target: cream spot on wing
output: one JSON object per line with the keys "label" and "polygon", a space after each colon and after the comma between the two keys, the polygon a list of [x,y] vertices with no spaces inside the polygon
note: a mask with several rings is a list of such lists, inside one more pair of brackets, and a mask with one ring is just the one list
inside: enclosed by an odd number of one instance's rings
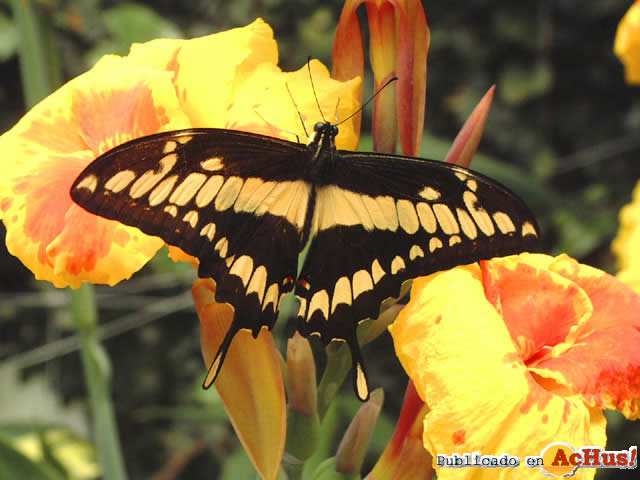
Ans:
{"label": "cream spot on wing", "polygon": [[235,260],[229,272],[232,275],[238,276],[241,280],[243,284],[243,286],[247,287],[250,278],[253,271],[253,259],[246,255],[242,255]]}
{"label": "cream spot on wing", "polygon": [[538,235],[535,228],[532,223],[527,221],[522,226],[522,236],[532,235],[536,237],[538,237]]}
{"label": "cream spot on wing", "polygon": [[424,202],[421,202],[417,204],[416,208],[420,223],[425,231],[429,233],[434,233],[437,229],[437,223],[436,218],[430,205]]}
{"label": "cream spot on wing", "polygon": [[377,284],[380,280],[386,273],[379,263],[378,259],[375,259],[372,263],[372,275],[374,283]]}
{"label": "cream spot on wing", "polygon": [[334,290],[332,303],[331,310],[331,314],[333,314],[337,306],[342,303],[347,305],[351,305],[352,299],[352,294],[350,281],[348,277],[344,276],[339,278],[335,285]]}
{"label": "cream spot on wing", "polygon": [[379,196],[375,198],[386,220],[387,229],[391,231],[397,231],[399,224],[397,213],[396,205],[394,199],[389,196]]}
{"label": "cream spot on wing", "polygon": [[193,136],[191,135],[181,135],[174,138],[181,144],[185,144],[192,140]]}
{"label": "cream spot on wing", "polygon": [[450,247],[454,246],[454,245],[462,242],[461,237],[457,235],[451,235],[453,236],[449,237],[449,245]]}
{"label": "cream spot on wing", "polygon": [[446,204],[433,204],[433,210],[435,214],[439,224],[445,234],[450,235],[459,233],[459,227],[455,218],[452,212]]}
{"label": "cream spot on wing", "polygon": [[126,188],[135,177],[135,173],[131,170],[124,170],[117,173],[112,177],[105,183],[105,189],[109,190],[115,193],[118,193]]}
{"label": "cream spot on wing", "polygon": [[298,312],[298,317],[303,318],[301,319],[306,319],[307,303],[307,302],[306,298],[303,298],[296,295],[296,297],[299,301],[300,302],[300,306]]}
{"label": "cream spot on wing", "polygon": [[440,192],[435,189],[431,187],[425,187],[418,195],[425,199],[431,201],[438,200],[441,196]]}
{"label": "cream spot on wing", "polygon": [[425,255],[423,250],[420,246],[416,245],[413,245],[410,250],[409,255],[411,261],[412,261],[419,257],[424,257]]}
{"label": "cream spot on wing", "polygon": [[224,182],[224,176],[216,175],[209,178],[198,192],[195,199],[196,205],[201,208],[207,206],[214,198],[218,193]]}
{"label": "cream spot on wing", "polygon": [[259,266],[255,271],[247,288],[247,295],[248,295],[254,292],[258,294],[259,303],[262,304],[264,296],[267,278],[267,271],[265,266]]}
{"label": "cream spot on wing", "polygon": [[397,208],[399,224],[406,233],[413,234],[417,232],[420,224],[414,205],[408,200],[402,199],[397,201]]}
{"label": "cream spot on wing", "polygon": [[463,193],[463,200],[467,209],[480,229],[486,236],[490,236],[495,233],[495,229],[489,215],[484,208],[479,205],[478,199],[474,193],[468,190]]}
{"label": "cream spot on wing", "polygon": [[178,208],[174,205],[168,205],[164,207],[164,212],[174,217],[176,217],[178,213]]}
{"label": "cream spot on wing", "polygon": [[478,184],[477,186],[477,181],[473,179],[468,179],[470,180],[467,180],[466,184],[469,189],[475,192],[475,191],[477,191]]}
{"label": "cream spot on wing", "polygon": [[368,291],[373,289],[373,282],[371,276],[367,270],[359,270],[354,274],[352,283],[353,293],[353,298],[355,299],[364,292]]}
{"label": "cream spot on wing", "polygon": [[435,237],[434,237],[430,239],[429,245],[429,249],[432,254],[436,249],[437,249],[442,247],[443,245],[441,240]]}
{"label": "cream spot on wing", "polygon": [[198,222],[199,216],[198,212],[194,210],[191,210],[185,214],[182,220],[190,224],[192,228],[195,228]]}
{"label": "cream spot on wing", "polygon": [[92,193],[94,193],[98,185],[98,181],[97,177],[93,174],[89,174],[76,185],[76,190],[83,188],[88,190]]}
{"label": "cream spot on wing", "polygon": [[208,241],[212,241],[215,235],[216,230],[216,226],[215,223],[208,223],[202,228],[200,232],[200,236],[205,236],[210,240]]}
{"label": "cream spot on wing", "polygon": [[516,228],[511,219],[506,213],[502,212],[496,212],[493,214],[493,218],[500,231],[504,234],[515,232]]}
{"label": "cream spot on wing", "polygon": [[261,310],[265,311],[268,305],[272,304],[275,311],[279,297],[279,287],[277,283],[273,283],[268,288],[264,299],[264,303]]}
{"label": "cream spot on wing", "polygon": [[223,211],[231,207],[234,203],[244,183],[242,178],[233,176],[228,178],[220,190],[216,198],[214,203],[216,210]]}
{"label": "cream spot on wing", "polygon": [[140,198],[155,186],[176,164],[178,157],[176,153],[172,153],[164,156],[158,163],[158,169],[150,169],[146,171],[134,182],[129,191],[130,196],[133,198]]}
{"label": "cream spot on wing", "polygon": [[380,230],[386,230],[388,226],[386,218],[381,208],[376,199],[366,195],[362,195],[362,201],[372,220],[375,227]]}
{"label": "cream spot on wing", "polygon": [[264,183],[260,178],[255,177],[251,177],[246,179],[234,204],[234,211],[239,212],[243,211],[251,198],[255,193]]}
{"label": "cream spot on wing", "polygon": [[165,143],[165,144],[163,148],[163,153],[168,154],[168,153],[172,153],[176,149],[177,145],[178,145],[176,141],[170,140]]}
{"label": "cream spot on wing", "polygon": [[218,241],[214,247],[214,250],[219,252],[220,257],[224,258],[227,256],[228,248],[228,241],[226,237],[221,237]]}
{"label": "cream spot on wing", "polygon": [[296,181],[292,182],[282,182],[275,187],[271,193],[260,205],[255,212],[256,215],[263,215],[265,212],[275,216],[285,217],[291,223],[297,226],[301,229],[303,227],[310,187],[309,183],[302,181]]}
{"label": "cream spot on wing", "polygon": [[168,177],[158,184],[151,192],[148,197],[149,205],[152,206],[156,206],[163,202],[166,199],[173,189],[178,178],[178,175],[173,175]]}
{"label": "cream spot on wing", "polygon": [[477,237],[477,229],[475,224],[466,210],[457,207],[457,212],[458,220],[462,229],[462,230],[467,237],[472,240]]}
{"label": "cream spot on wing", "polygon": [[464,181],[468,178],[468,175],[462,172],[458,172],[460,171],[456,172],[455,171],[455,175],[459,180]]}
{"label": "cream spot on wing", "polygon": [[182,206],[186,205],[193,197],[207,179],[207,175],[200,173],[191,173],[178,185],[169,198],[169,202]]}
{"label": "cream spot on wing", "polygon": [[393,260],[391,264],[391,273],[394,274],[398,273],[399,271],[403,270],[407,267],[403,258],[399,256],[396,256]]}
{"label": "cream spot on wing", "polygon": [[333,185],[330,185],[317,188],[317,204],[320,210],[318,213],[318,220],[316,228],[320,230],[325,230],[337,225],[348,226],[361,225],[368,231],[373,230],[373,221],[360,195]]}
{"label": "cream spot on wing", "polygon": [[311,299],[309,306],[309,312],[308,314],[310,318],[316,311],[320,311],[325,320],[328,318],[329,312],[329,298],[328,294],[326,290],[320,290],[315,293]]}
{"label": "cream spot on wing", "polygon": [[220,170],[224,168],[223,161],[222,157],[214,157],[206,159],[200,162],[200,166],[205,170],[210,171],[216,171]]}
{"label": "cream spot on wing", "polygon": [[233,255],[225,259],[226,266],[230,268],[233,263],[235,259],[235,255]]}
{"label": "cream spot on wing", "polygon": [[250,213],[253,213],[258,207],[271,193],[276,186],[276,182],[265,182],[257,188],[254,193],[250,196],[246,202],[243,201],[243,211]]}
{"label": "cream spot on wing", "polygon": [[362,400],[369,398],[369,390],[366,377],[362,368],[362,366],[359,362],[356,366],[356,386],[358,398]]}

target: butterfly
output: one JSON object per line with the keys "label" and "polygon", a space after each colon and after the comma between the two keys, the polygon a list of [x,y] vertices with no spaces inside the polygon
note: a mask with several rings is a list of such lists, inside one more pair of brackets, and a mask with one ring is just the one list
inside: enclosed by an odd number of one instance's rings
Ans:
{"label": "butterfly", "polygon": [[[325,121],[316,124],[307,144],[235,130],[198,128],[166,132],[131,140],[107,152],[88,165],[71,186],[71,198],[89,212],[136,227],[148,235],[161,237],[167,244],[176,246],[199,259],[198,276],[216,281],[216,301],[231,304],[235,317],[209,368],[205,389],[214,382],[235,333],[248,328],[256,338],[262,327],[273,328],[284,296],[293,290],[299,302],[296,330],[305,337],[317,334],[326,345],[333,340],[347,341],[352,357],[354,390],[361,400],[369,398],[368,382],[355,328],[364,319],[377,317],[383,300],[397,297],[403,284],[413,278],[484,259],[535,249],[539,234],[534,216],[517,196],[493,180],[457,165],[401,155],[336,150],[337,126]],[[308,252],[298,274],[299,253],[308,244]]]}

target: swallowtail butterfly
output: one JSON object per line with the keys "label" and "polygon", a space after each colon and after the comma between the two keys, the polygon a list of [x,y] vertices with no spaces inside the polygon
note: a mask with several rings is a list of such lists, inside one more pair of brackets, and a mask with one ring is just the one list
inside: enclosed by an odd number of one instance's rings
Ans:
{"label": "swallowtail butterfly", "polygon": [[[216,301],[229,303],[235,311],[234,320],[208,371],[205,388],[214,382],[234,334],[248,328],[256,337],[263,326],[273,327],[284,295],[293,290],[300,302],[296,328],[304,337],[317,333],[325,344],[335,339],[346,341],[350,347],[354,371],[354,389],[361,400],[368,398],[368,385],[355,327],[363,319],[377,317],[382,301],[398,296],[402,283],[415,277],[488,258],[534,249],[539,234],[534,217],[525,204],[507,189],[488,178],[456,165],[406,156],[336,150],[337,126],[321,121],[316,126],[307,145],[256,134],[223,129],[189,129],[156,134],[129,141],[101,155],[82,172],[71,188],[72,199],[89,212],[139,228],[146,234],[157,236],[199,259],[199,277],[214,279],[217,285]],[[298,255],[310,239],[309,251],[298,275]]]}

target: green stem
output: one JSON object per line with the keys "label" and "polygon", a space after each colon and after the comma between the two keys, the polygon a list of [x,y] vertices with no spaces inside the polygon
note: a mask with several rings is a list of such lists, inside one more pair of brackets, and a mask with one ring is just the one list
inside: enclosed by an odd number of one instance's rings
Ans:
{"label": "green stem", "polygon": [[62,83],[62,78],[52,24],[49,20],[51,16],[50,12],[46,12],[36,6],[32,0],[12,0],[14,19],[20,32],[19,51],[19,56],[26,106],[31,107],[48,95]]}
{"label": "green stem", "polygon": [[287,480],[300,480],[302,477],[304,462],[290,455],[285,452],[282,459],[281,467],[285,472],[287,476]]}
{"label": "green stem", "polygon": [[122,457],[114,411],[109,388],[110,378],[110,366],[108,357],[100,344],[96,335],[97,317],[97,310],[93,285],[85,284],[80,288],[71,292],[71,305],[73,321],[79,335],[81,356],[83,364],[94,425],[94,431],[99,460],[103,470],[103,476],[105,480],[123,480],[127,478]]}
{"label": "green stem", "polygon": [[318,387],[318,412],[321,420],[324,418],[325,414],[342,385],[351,368],[351,356],[348,346],[343,342],[333,342],[327,346],[327,362],[324,370],[323,375]]}

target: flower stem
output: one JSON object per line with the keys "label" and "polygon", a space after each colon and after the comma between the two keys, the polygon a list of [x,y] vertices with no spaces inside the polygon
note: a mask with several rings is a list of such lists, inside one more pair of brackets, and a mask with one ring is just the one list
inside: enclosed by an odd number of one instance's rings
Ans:
{"label": "flower stem", "polygon": [[88,284],[83,284],[79,289],[71,292],[71,303],[72,317],[80,339],[80,348],[92,414],[95,439],[99,460],[103,470],[103,479],[108,480],[123,480],[127,478],[122,457],[113,407],[109,390],[110,368],[109,358],[96,337],[97,316],[97,309],[95,299],[95,292],[93,286]]}

